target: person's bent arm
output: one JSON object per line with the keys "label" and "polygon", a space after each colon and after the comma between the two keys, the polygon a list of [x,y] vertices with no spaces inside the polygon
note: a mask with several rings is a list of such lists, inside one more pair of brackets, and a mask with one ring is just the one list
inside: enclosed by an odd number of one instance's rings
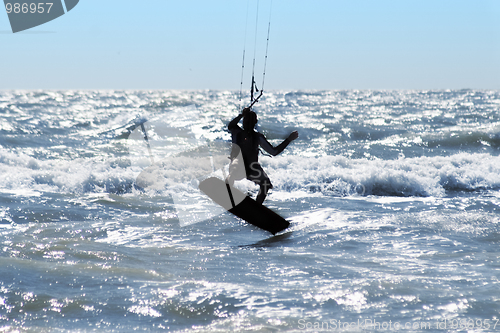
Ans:
{"label": "person's bent arm", "polygon": [[228,125],[228,130],[230,130],[230,131],[237,127],[239,122],[243,116],[244,115],[240,114],[232,120]]}
{"label": "person's bent arm", "polygon": [[251,109],[246,108],[244,109],[243,110],[241,114],[240,114],[231,121],[228,125],[228,130],[230,130],[230,131],[237,127],[239,122],[246,114]]}

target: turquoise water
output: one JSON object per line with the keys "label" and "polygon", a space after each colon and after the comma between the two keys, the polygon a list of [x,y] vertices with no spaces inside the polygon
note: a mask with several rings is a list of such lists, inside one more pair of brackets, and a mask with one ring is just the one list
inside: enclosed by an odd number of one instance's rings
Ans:
{"label": "turquoise water", "polygon": [[[301,135],[278,157],[261,156],[262,165],[275,185],[265,204],[292,222],[290,228],[277,236],[253,227],[222,211],[194,190],[192,179],[178,180],[166,166],[195,148],[231,140],[226,128],[241,104],[235,91],[6,91],[0,93],[0,331],[118,331],[290,331],[495,331],[500,329],[499,255],[500,155],[500,91],[459,91],[276,91],[266,93],[255,109],[259,117],[259,129],[276,145],[294,129]],[[136,185],[138,176],[152,164],[162,171],[156,183],[146,189]],[[151,154],[148,149],[138,124],[143,122],[149,138]],[[255,196],[257,189],[246,181],[238,186]]]}

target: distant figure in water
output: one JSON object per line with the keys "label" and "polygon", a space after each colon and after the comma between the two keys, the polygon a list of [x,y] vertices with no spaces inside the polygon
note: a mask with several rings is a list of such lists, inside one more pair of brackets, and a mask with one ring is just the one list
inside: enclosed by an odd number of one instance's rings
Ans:
{"label": "distant figure in water", "polygon": [[[298,132],[294,131],[280,144],[274,148],[262,134],[254,130],[258,121],[256,113],[250,110],[250,108],[244,108],[241,114],[236,117],[228,124],[228,128],[232,135],[232,143],[237,145],[238,147],[233,146],[231,154],[231,162],[229,170],[230,174],[227,181],[231,186],[235,180],[243,179],[245,176],[242,172],[242,164],[246,174],[246,178],[260,186],[259,192],[256,198],[256,202],[262,204],[269,190],[273,187],[269,178],[262,168],[258,161],[259,145],[268,153],[273,156],[280,154],[292,141],[298,138]],[[243,118],[243,129],[238,126],[239,121]],[[238,158],[239,150],[241,150],[242,162]]]}

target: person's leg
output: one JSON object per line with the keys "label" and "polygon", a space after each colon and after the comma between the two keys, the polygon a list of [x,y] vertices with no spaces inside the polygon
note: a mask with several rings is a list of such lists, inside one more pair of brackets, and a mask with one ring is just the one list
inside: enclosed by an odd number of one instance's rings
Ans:
{"label": "person's leg", "polygon": [[271,187],[269,182],[269,184],[268,185],[264,184],[260,184],[260,189],[258,194],[256,198],[256,202],[260,204],[262,204],[264,201],[267,195],[267,193]]}
{"label": "person's leg", "polygon": [[264,201],[266,197],[269,190],[273,187],[269,179],[265,173],[264,174],[265,177],[260,181],[260,189],[258,194],[256,198],[256,202],[260,204],[262,204]]}
{"label": "person's leg", "polygon": [[268,176],[264,171],[259,163],[254,162],[250,167],[251,173],[246,177],[261,187],[255,200],[257,203],[262,204],[266,197],[269,190],[273,187]]}

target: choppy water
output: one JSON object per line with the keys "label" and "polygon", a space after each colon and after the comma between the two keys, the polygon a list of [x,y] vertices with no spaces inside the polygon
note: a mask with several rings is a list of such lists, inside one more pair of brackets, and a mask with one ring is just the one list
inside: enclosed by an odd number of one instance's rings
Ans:
{"label": "choppy water", "polygon": [[[277,236],[255,228],[205,202],[206,219],[182,218],[180,210],[201,199],[195,194],[188,203],[175,200],[189,180],[176,187],[167,182],[146,190],[137,186],[137,178],[153,161],[159,166],[201,146],[229,141],[226,125],[238,112],[238,93],[226,91],[0,91],[0,331],[223,331],[386,331],[500,331],[499,245],[500,165],[500,91],[278,91],[266,93],[257,108],[260,129],[275,145],[294,129],[301,135],[281,156],[260,158],[275,187],[265,203],[290,221],[292,228]],[[137,123],[145,122],[152,150],[150,155]],[[246,182],[240,185],[255,195],[256,189]]]}

